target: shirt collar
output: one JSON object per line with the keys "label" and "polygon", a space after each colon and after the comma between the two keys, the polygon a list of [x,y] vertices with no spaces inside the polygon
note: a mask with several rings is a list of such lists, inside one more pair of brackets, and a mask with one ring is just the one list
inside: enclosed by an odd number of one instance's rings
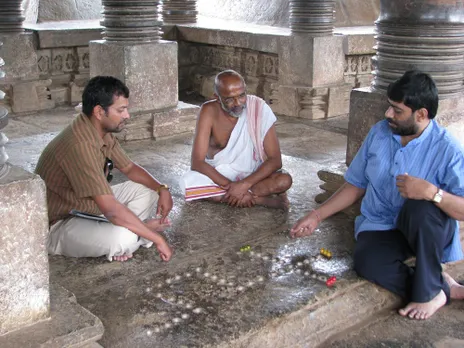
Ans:
{"label": "shirt collar", "polygon": [[109,133],[108,133],[102,138],[88,117],[82,113],[80,113],[77,120],[78,124],[82,124],[82,126],[88,129],[92,135],[92,136],[97,143],[100,149],[106,146],[110,146],[113,141],[113,136]]}
{"label": "shirt collar", "polygon": [[[414,139],[407,144],[406,146],[413,146],[417,145],[421,143],[426,139],[428,138],[432,131],[432,130],[435,126],[435,121],[436,120],[432,119],[419,137]],[[401,136],[396,134],[392,134],[393,138],[399,143],[401,144]]]}

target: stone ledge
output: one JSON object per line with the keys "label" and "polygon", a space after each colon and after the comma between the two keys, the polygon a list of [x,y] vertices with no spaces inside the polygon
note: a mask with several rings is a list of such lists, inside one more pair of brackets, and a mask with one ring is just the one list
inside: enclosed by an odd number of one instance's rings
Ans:
{"label": "stone ledge", "polygon": [[93,348],[100,347],[95,343],[102,337],[104,330],[102,322],[95,316],[77,303],[75,296],[69,291],[58,285],[51,284],[50,288],[51,292],[51,317],[50,319],[28,327],[23,328],[0,337],[0,346],[3,348],[21,348],[28,347],[33,348],[37,347],[58,348],[70,347],[77,348],[82,347]]}

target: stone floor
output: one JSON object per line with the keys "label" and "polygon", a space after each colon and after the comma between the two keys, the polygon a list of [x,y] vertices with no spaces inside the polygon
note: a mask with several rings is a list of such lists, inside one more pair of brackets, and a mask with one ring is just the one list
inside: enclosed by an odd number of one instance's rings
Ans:
{"label": "stone floor", "polygon": [[[206,202],[184,203],[176,181],[189,166],[192,136],[188,134],[161,141],[138,141],[122,145],[132,159],[147,169],[161,181],[171,186],[175,205],[170,216],[174,224],[165,234],[176,253],[169,263],[161,262],[154,248],[140,250],[127,263],[109,262],[104,259],[73,259],[61,257],[50,257],[51,282],[59,284],[74,293],[79,303],[101,319],[106,331],[100,343],[103,347],[205,347],[209,346],[230,347],[313,347],[354,325],[364,325],[373,318],[384,318],[378,311],[399,305],[398,299],[385,291],[359,279],[352,270],[351,254],[353,246],[352,222],[342,214],[328,220],[309,238],[294,240],[288,239],[288,228],[307,211],[315,206],[314,197],[320,192],[317,171],[335,163],[342,163],[345,157],[347,118],[342,117],[328,121],[314,121],[279,118],[277,129],[283,155],[283,164],[295,180],[289,194],[291,209],[287,212],[263,208],[237,209]],[[4,130],[10,141],[6,146],[11,163],[29,170],[33,169],[44,146],[72,119],[73,109],[58,109],[52,112],[13,118]],[[328,260],[318,255],[321,247],[332,250],[333,258]],[[338,347],[357,345],[349,336],[337,342]],[[330,276],[337,276],[336,287],[328,288],[323,281]],[[460,265],[458,273],[464,277],[464,266]],[[242,246],[251,246],[250,251],[240,251]],[[124,180],[119,174],[115,182]]]}

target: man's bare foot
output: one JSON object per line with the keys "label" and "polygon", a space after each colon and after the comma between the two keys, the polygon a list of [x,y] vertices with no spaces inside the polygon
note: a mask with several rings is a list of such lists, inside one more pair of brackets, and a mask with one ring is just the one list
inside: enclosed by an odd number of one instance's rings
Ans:
{"label": "man's bare foot", "polygon": [[257,205],[262,205],[271,208],[286,210],[288,210],[289,206],[289,201],[287,197],[286,193],[285,193],[274,196],[256,197],[255,200]]}
{"label": "man's bare foot", "polygon": [[443,271],[443,276],[445,280],[448,284],[450,288],[450,298],[452,299],[456,299],[460,300],[464,299],[464,286],[456,282],[448,273],[444,272]]}
{"label": "man's bare foot", "polygon": [[131,258],[132,258],[132,254],[123,254],[125,255],[117,256],[113,256],[113,261],[118,261],[122,262],[126,261]]}
{"label": "man's bare foot", "polygon": [[437,296],[430,301],[425,303],[420,303],[412,302],[408,304],[405,308],[399,310],[399,314],[405,317],[409,317],[410,319],[423,320],[430,318],[437,310],[446,304],[446,295],[442,289]]}
{"label": "man's bare foot", "polygon": [[157,218],[155,218],[146,221],[146,224],[152,231],[157,232],[162,232],[171,226],[171,221],[167,218],[166,217],[165,223],[161,223],[161,219]]}

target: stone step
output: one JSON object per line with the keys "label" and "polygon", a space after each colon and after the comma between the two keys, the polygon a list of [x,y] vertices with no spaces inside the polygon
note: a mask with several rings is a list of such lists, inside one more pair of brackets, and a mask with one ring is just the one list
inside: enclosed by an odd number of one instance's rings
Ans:
{"label": "stone step", "polygon": [[33,348],[37,347],[58,348],[96,348],[101,346],[95,342],[102,337],[104,330],[103,325],[100,319],[78,304],[74,295],[64,288],[58,285],[50,284],[50,295],[51,303],[50,318],[33,325],[9,333],[0,337],[0,347],[5,348]]}

